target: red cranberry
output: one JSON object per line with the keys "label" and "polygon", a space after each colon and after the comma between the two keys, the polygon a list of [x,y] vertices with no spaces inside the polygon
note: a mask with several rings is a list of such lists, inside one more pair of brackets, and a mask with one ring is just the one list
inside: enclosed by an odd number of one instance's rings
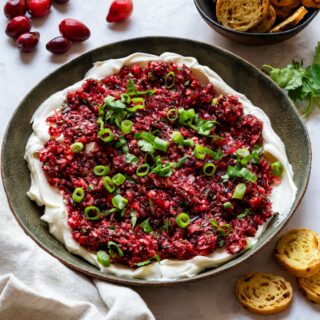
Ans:
{"label": "red cranberry", "polygon": [[54,0],[56,3],[61,4],[67,3],[69,0]]}
{"label": "red cranberry", "polygon": [[42,17],[47,15],[50,11],[51,6],[52,2],[51,0],[29,0],[28,3],[28,10],[30,13],[32,17]]}
{"label": "red cranberry", "polygon": [[90,36],[90,30],[81,22],[77,20],[68,18],[68,19],[63,20],[59,25],[59,29],[61,34],[65,37],[72,41],[79,42],[87,40]]}
{"label": "red cranberry", "polygon": [[57,36],[59,37],[54,38],[47,43],[46,46],[47,50],[55,54],[61,54],[66,52],[70,49],[71,45],[71,41],[68,39],[62,36]]}
{"label": "red cranberry", "polygon": [[19,49],[24,52],[29,52],[33,50],[37,45],[39,41],[40,36],[39,32],[29,32],[27,33],[21,34],[17,40],[17,44]]}
{"label": "red cranberry", "polygon": [[27,5],[26,0],[8,0],[5,5],[4,8],[4,13],[7,18],[11,20],[12,19],[17,16],[21,16],[25,15],[27,9]]}
{"label": "red cranberry", "polygon": [[108,14],[106,18],[107,22],[111,23],[116,22],[121,22],[125,20],[130,17],[133,11],[133,1],[131,0],[114,0],[111,4]]}
{"label": "red cranberry", "polygon": [[8,23],[5,31],[8,36],[13,38],[17,38],[22,34],[30,31],[31,27],[31,20],[28,18],[24,16],[19,16],[15,17],[11,20]]}

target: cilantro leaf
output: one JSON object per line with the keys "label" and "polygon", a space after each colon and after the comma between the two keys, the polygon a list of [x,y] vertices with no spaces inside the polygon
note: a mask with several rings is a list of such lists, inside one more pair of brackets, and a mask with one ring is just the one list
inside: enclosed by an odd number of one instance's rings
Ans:
{"label": "cilantro leaf", "polygon": [[313,60],[313,64],[320,64],[320,43],[319,41],[315,49],[315,54]]}
{"label": "cilantro leaf", "polygon": [[269,74],[272,80],[276,82],[281,88],[288,90],[292,90],[297,88],[301,86],[303,82],[303,78],[304,78],[306,74],[306,70],[297,62],[293,61],[293,63],[284,68],[274,68],[270,66],[266,65],[264,65],[264,67],[271,68],[270,74]]}
{"label": "cilantro leaf", "polygon": [[139,162],[139,158],[137,157],[133,154],[127,153],[125,156],[125,162],[128,163],[137,164]]}
{"label": "cilantro leaf", "polygon": [[153,230],[150,224],[149,219],[144,220],[142,223],[139,224],[139,225],[145,233],[149,233],[153,231]]}
{"label": "cilantro leaf", "polygon": [[151,153],[154,152],[154,148],[152,144],[144,140],[140,140],[139,139],[138,144],[142,151]]}
{"label": "cilantro leaf", "polygon": [[132,211],[130,212],[131,220],[132,229],[134,229],[135,226],[137,221],[137,217],[135,211]]}
{"label": "cilantro leaf", "polygon": [[304,117],[309,116],[315,106],[320,107],[320,42],[317,43],[312,64],[306,68],[303,68],[302,63],[293,62],[293,63],[284,68],[276,68],[266,65],[263,66],[268,69],[268,72],[272,80],[274,80],[279,86],[288,91],[288,94],[293,101],[298,101],[297,105]]}

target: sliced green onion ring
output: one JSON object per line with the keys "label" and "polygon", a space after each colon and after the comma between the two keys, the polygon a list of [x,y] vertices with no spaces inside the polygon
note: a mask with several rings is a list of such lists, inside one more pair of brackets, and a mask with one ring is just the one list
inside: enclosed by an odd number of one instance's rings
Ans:
{"label": "sliced green onion ring", "polygon": [[95,206],[87,206],[84,211],[86,219],[89,220],[96,220],[100,219],[101,215],[101,212],[99,208]]}
{"label": "sliced green onion ring", "polygon": [[146,163],[150,166],[154,166],[155,164],[155,159],[153,154],[149,152],[147,153],[146,154],[144,158],[145,162]]}
{"label": "sliced green onion ring", "polygon": [[126,176],[122,175],[124,174],[118,173],[112,177],[112,179],[113,183],[117,186],[119,186],[125,182],[126,178]]}
{"label": "sliced green onion ring", "polygon": [[145,163],[141,165],[136,169],[136,175],[140,177],[146,176],[149,172],[150,168],[149,164]]}
{"label": "sliced green onion ring", "polygon": [[178,131],[173,131],[171,135],[171,137],[172,141],[176,144],[182,144],[184,139],[183,138],[182,134]]}
{"label": "sliced green onion ring", "polygon": [[94,167],[93,171],[96,176],[105,176],[109,174],[110,172],[110,168],[111,167],[102,165],[98,165]]}
{"label": "sliced green onion ring", "polygon": [[110,257],[105,251],[101,250],[97,252],[97,261],[102,265],[105,267],[111,266],[110,265]]}
{"label": "sliced green onion ring", "polygon": [[109,193],[110,193],[114,192],[116,187],[115,186],[114,182],[112,180],[109,176],[105,176],[102,181],[104,186]]}
{"label": "sliced green onion ring", "polygon": [[213,176],[216,171],[216,167],[215,164],[208,162],[203,165],[203,173],[207,176]]}
{"label": "sliced green onion ring", "polygon": [[225,202],[223,205],[223,206],[225,209],[229,209],[232,208],[232,204],[229,200],[229,202]]}
{"label": "sliced green onion ring", "polygon": [[111,256],[114,256],[115,254],[114,250],[116,250],[118,255],[121,257],[125,256],[124,255],[122,250],[117,243],[116,243],[112,241],[108,241],[108,246],[109,252]]}
{"label": "sliced green onion ring", "polygon": [[254,183],[257,181],[257,176],[249,170],[246,168],[242,168],[240,171],[240,175],[247,180]]}
{"label": "sliced green onion ring", "polygon": [[196,158],[201,160],[205,159],[207,153],[207,149],[201,145],[196,145],[194,151],[194,155]]}
{"label": "sliced green onion ring", "polygon": [[123,122],[122,120],[120,127],[123,133],[123,134],[127,134],[131,133],[133,124],[134,123],[130,120],[124,120]]}
{"label": "sliced green onion ring", "polygon": [[75,189],[72,196],[73,201],[79,203],[84,199],[85,193],[84,189],[79,187]]}
{"label": "sliced green onion ring", "polygon": [[121,210],[125,208],[128,202],[128,200],[120,195],[117,195],[112,198],[112,202],[113,206]]}
{"label": "sliced green onion ring", "polygon": [[246,148],[240,148],[242,149],[239,149],[235,152],[237,153],[235,154],[241,158],[245,158],[249,156],[250,156],[250,151]]}
{"label": "sliced green onion ring", "polygon": [[105,128],[103,129],[98,132],[98,136],[102,141],[106,142],[106,143],[111,141],[114,140],[114,135],[110,128]]}
{"label": "sliced green onion ring", "polygon": [[154,148],[161,151],[166,152],[169,146],[169,142],[158,137],[156,137],[153,144]]}
{"label": "sliced green onion ring", "polygon": [[277,161],[273,163],[272,163],[271,167],[271,171],[274,176],[281,176],[284,170],[284,168],[281,162]]}
{"label": "sliced green onion ring", "polygon": [[178,110],[175,108],[171,108],[173,109],[168,110],[166,115],[168,120],[171,122],[175,122],[178,119],[179,115]]}
{"label": "sliced green onion ring", "polygon": [[170,72],[166,74],[165,79],[165,86],[167,89],[171,89],[174,86],[175,82],[175,73],[172,71],[170,71]]}
{"label": "sliced green onion ring", "polygon": [[188,214],[181,212],[183,213],[178,214],[175,219],[176,222],[178,226],[182,228],[186,228],[189,225],[190,221],[190,216]]}
{"label": "sliced green onion ring", "polygon": [[77,153],[81,152],[84,148],[84,147],[83,143],[79,142],[77,142],[73,143],[70,147],[70,148],[73,153]]}
{"label": "sliced green onion ring", "polygon": [[242,200],[245,194],[246,190],[246,185],[243,183],[241,183],[237,185],[232,196],[233,199],[237,199]]}

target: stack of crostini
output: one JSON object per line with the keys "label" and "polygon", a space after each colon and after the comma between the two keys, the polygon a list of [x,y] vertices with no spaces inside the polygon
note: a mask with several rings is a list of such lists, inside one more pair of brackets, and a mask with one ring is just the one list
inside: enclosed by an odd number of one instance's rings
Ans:
{"label": "stack of crostini", "polygon": [[[296,277],[299,288],[303,295],[310,301],[314,303],[320,304],[320,235],[314,231],[307,229],[293,229],[281,236],[277,243],[274,254],[276,261],[289,272]],[[244,275],[236,282],[236,297],[246,310],[259,314],[271,314],[280,312],[286,309],[292,302],[293,291],[290,282],[280,276],[267,273],[253,272]]]}
{"label": "stack of crostini", "polygon": [[269,32],[273,33],[288,30],[292,28],[298,24],[308,12],[307,8],[320,8],[320,0],[216,0],[216,16],[219,23],[226,27],[237,31],[248,32]]}

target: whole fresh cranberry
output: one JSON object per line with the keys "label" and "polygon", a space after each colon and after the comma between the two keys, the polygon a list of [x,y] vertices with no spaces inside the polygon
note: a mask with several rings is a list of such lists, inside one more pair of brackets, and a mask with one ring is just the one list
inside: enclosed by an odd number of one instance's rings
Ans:
{"label": "whole fresh cranberry", "polygon": [[30,31],[31,27],[31,21],[28,17],[22,16],[17,16],[10,20],[7,25],[5,31],[8,36],[13,38],[17,38],[22,34]]}
{"label": "whole fresh cranberry", "polygon": [[8,0],[5,5],[4,8],[4,13],[7,18],[11,20],[12,19],[17,16],[21,16],[25,15],[27,9],[27,5],[26,0]]}
{"label": "whole fresh cranberry", "polygon": [[47,50],[55,54],[61,54],[66,52],[70,49],[71,45],[71,41],[68,39],[62,36],[57,36],[59,37],[54,38],[47,43],[46,46]]}
{"label": "whole fresh cranberry", "polygon": [[24,52],[29,52],[33,50],[37,45],[39,41],[40,35],[40,33],[38,32],[28,32],[19,36],[17,40],[17,44],[19,49]]}
{"label": "whole fresh cranberry", "polygon": [[59,24],[59,29],[61,34],[65,37],[72,41],[77,42],[81,42],[87,40],[90,36],[90,31],[86,25],[79,21],[74,19],[69,18],[64,20]]}
{"label": "whole fresh cranberry", "polygon": [[106,18],[107,22],[111,23],[116,22],[121,22],[129,18],[131,15],[133,11],[133,1],[131,0],[114,0],[111,4],[108,14]]}
{"label": "whole fresh cranberry", "polygon": [[67,3],[69,0],[54,0],[56,3],[61,4]]}
{"label": "whole fresh cranberry", "polygon": [[45,16],[49,14],[52,3],[52,1],[50,0],[28,0],[28,10],[30,13],[32,17],[41,17]]}

